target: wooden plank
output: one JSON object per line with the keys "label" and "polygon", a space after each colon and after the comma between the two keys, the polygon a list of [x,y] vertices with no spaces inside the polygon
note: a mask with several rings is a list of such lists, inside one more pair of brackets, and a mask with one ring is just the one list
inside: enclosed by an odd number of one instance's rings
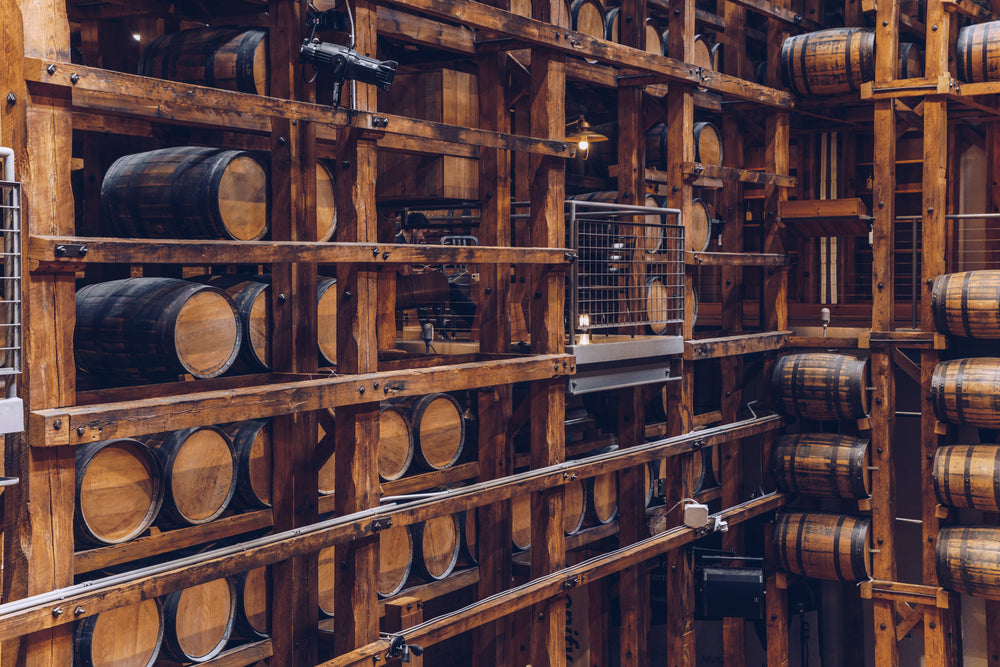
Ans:
{"label": "wooden plank", "polygon": [[862,599],[875,599],[917,605],[930,606],[941,609],[951,608],[949,594],[945,589],[935,586],[899,582],[875,579],[862,583],[860,587]]}
{"label": "wooden plank", "polygon": [[[563,594],[567,588],[595,581],[638,565],[660,554],[673,551],[695,539],[696,531],[686,527],[677,527],[633,545],[602,555],[575,566],[569,567],[510,590],[505,595],[471,605],[406,630],[407,641],[424,645],[433,645],[482,624]],[[774,495],[751,501],[739,508],[725,511],[720,514],[731,526],[761,514],[761,507],[767,507],[770,511],[784,503],[784,496]],[[319,667],[346,667],[371,662],[371,656],[387,651],[388,641],[381,640],[321,664]]]}
{"label": "wooden plank", "polygon": [[33,411],[28,418],[34,430],[31,446],[79,445],[87,442],[118,437],[127,437],[177,428],[184,428],[214,421],[218,423],[268,417],[291,412],[361,404],[366,401],[366,392],[379,398],[416,396],[438,391],[453,391],[509,382],[516,377],[520,382],[571,374],[568,355],[541,355],[522,359],[512,359],[494,362],[448,365],[425,369],[359,374],[222,391],[194,392],[189,394],[151,399]]}
{"label": "wooden plank", "polygon": [[940,0],[945,11],[950,13],[962,15],[972,19],[977,22],[985,22],[997,20],[997,16],[991,11],[971,0]]}
{"label": "wooden plank", "polygon": [[[721,73],[696,70],[677,59],[658,56],[566,29],[553,33],[550,24],[504,12],[484,4],[469,1],[451,2],[444,0],[390,0],[391,4],[405,7],[452,21],[457,21],[474,28],[491,31],[529,44],[552,49],[566,54],[610,63],[654,74],[663,79],[694,84],[728,96],[757,101],[765,105],[791,108],[795,104],[789,94]],[[650,82],[636,80],[633,85],[645,85]]]}
{"label": "wooden plank", "polygon": [[779,209],[779,217],[785,222],[798,219],[829,218],[868,218],[869,214],[866,206],[860,198],[843,198],[841,199],[811,200],[792,200],[781,202]]}
{"label": "wooden plank", "polygon": [[[720,165],[714,165],[691,161],[683,163],[682,170],[685,175],[695,178],[705,177],[758,185],[774,185],[793,188],[797,187],[798,179],[787,175],[777,174]],[[652,182],[668,182],[668,175],[660,169],[646,168],[646,179]]]}
{"label": "wooden plank", "polygon": [[[65,3],[54,0],[19,0],[0,4],[0,81],[5,95],[14,94],[18,103],[5,102],[0,113],[0,144],[15,150],[17,175],[23,186],[20,198],[24,206],[23,228],[30,233],[72,233],[74,226],[74,199],[69,186],[73,145],[69,91],[25,86],[22,55],[69,59],[71,38]],[[74,453],[65,447],[43,452],[30,449],[25,445],[33,432],[5,436],[4,474],[20,477],[20,483],[4,492],[3,599],[16,600],[73,583],[73,514],[75,491]],[[75,319],[74,284],[72,275],[25,275],[22,282],[23,373],[18,379],[18,393],[28,410],[73,403],[75,391],[72,332]],[[41,631],[2,645],[3,663],[23,665],[69,665],[73,659],[72,631],[69,627]]]}
{"label": "wooden plank", "polygon": [[[414,597],[402,597],[385,603],[385,617],[383,625],[384,631],[390,633],[397,633],[415,625],[419,625],[423,620],[422,601]],[[412,667],[423,667],[423,661],[422,657],[411,654],[408,661]]]}
{"label": "wooden plank", "polygon": [[732,0],[737,4],[770,18],[798,27],[807,32],[822,30],[825,26],[790,10],[783,6],[763,0]]}
{"label": "wooden plank", "polygon": [[[537,264],[566,265],[574,258],[567,248],[515,248],[492,246],[438,246],[371,242],[235,241],[125,239],[42,235],[31,235],[26,242],[27,258],[40,264],[33,271],[75,271],[85,263],[219,265],[223,264],[308,262],[322,264],[352,263],[369,265],[440,264]],[[83,257],[68,256],[76,253],[79,246],[87,247]]]}
{"label": "wooden plank", "polygon": [[786,339],[793,332],[787,331],[768,332],[745,334],[709,339],[702,339],[685,341],[684,360],[696,360],[735,356],[777,350],[785,348],[787,344]]}
{"label": "wooden plank", "polygon": [[[952,80],[949,74],[932,75],[929,73],[922,78],[880,80],[862,84],[860,92],[862,100],[884,100],[907,97],[917,97],[933,95],[956,94],[962,94],[959,90],[959,82]],[[968,84],[961,84],[963,87]],[[968,92],[964,94],[974,94]]]}
{"label": "wooden plank", "polygon": [[769,267],[784,267],[789,265],[790,259],[789,255],[774,253],[757,253],[699,252],[685,251],[685,263],[690,266],[724,266],[729,265]]}

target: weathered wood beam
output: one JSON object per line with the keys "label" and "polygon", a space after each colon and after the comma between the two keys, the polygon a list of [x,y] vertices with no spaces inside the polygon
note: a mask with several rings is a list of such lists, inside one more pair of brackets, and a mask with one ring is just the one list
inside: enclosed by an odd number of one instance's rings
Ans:
{"label": "weathered wood beam", "polygon": [[763,254],[757,253],[700,252],[685,251],[685,263],[690,266],[737,266],[783,267],[790,265],[791,259],[790,255],[767,253]]}
{"label": "weathered wood beam", "polygon": [[793,332],[789,331],[779,331],[775,332],[751,333],[709,339],[687,340],[685,343],[684,360],[698,360],[738,356],[748,354],[779,350],[787,346],[787,337]]}

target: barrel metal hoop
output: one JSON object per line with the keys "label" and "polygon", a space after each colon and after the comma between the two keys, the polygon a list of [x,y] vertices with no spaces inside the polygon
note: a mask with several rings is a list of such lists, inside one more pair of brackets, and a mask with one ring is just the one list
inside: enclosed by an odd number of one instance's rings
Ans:
{"label": "barrel metal hoop", "polygon": [[803,546],[805,526],[805,519],[809,515],[801,514],[797,523],[795,540],[796,550],[795,554],[798,568],[798,573],[804,576],[810,575],[806,570],[804,559]]}
{"label": "barrel metal hoop", "polygon": [[972,464],[974,452],[974,447],[965,447],[965,455],[963,475],[963,487],[965,500],[967,508],[974,509],[975,505],[972,489]]}
{"label": "barrel metal hoop", "polygon": [[939,489],[943,492],[944,497],[943,499],[945,506],[954,507],[953,495],[951,489],[951,477],[950,470],[953,447],[946,447],[944,452],[943,469],[943,487]]}
{"label": "barrel metal hoop", "polygon": [[956,397],[955,404],[957,419],[959,423],[964,423],[963,392],[963,385],[966,367],[970,359],[961,359],[958,364],[958,369],[956,373]]}
{"label": "barrel metal hoop", "polygon": [[970,324],[970,317],[968,301],[969,301],[972,277],[972,272],[966,272],[963,281],[960,298],[961,308],[960,316],[961,315],[963,330],[966,337],[973,337]]}
{"label": "barrel metal hoop", "polygon": [[[842,557],[840,544],[844,525],[849,517],[845,515],[840,515],[834,528],[833,561],[836,576],[838,580],[846,580],[841,565],[841,557]],[[852,538],[850,546],[852,565],[853,570],[853,563],[854,541]]]}
{"label": "barrel metal hoop", "polygon": [[1000,508],[1000,446],[994,446],[995,451],[993,469],[993,484],[994,500],[996,508]]}
{"label": "barrel metal hoop", "polygon": [[863,520],[856,520],[852,533],[851,542],[851,558],[852,570],[854,573],[854,580],[865,580],[869,578],[869,569],[866,562],[867,534],[869,533],[871,524],[870,520],[867,519]]}
{"label": "barrel metal hoop", "polygon": [[837,355],[834,372],[832,374],[831,381],[827,383],[827,396],[828,406],[832,406],[837,416],[841,419],[850,419],[852,416],[845,411],[847,401],[852,398],[852,385],[849,377],[843,382],[844,394],[845,394],[841,400],[842,373],[847,357],[841,355]]}

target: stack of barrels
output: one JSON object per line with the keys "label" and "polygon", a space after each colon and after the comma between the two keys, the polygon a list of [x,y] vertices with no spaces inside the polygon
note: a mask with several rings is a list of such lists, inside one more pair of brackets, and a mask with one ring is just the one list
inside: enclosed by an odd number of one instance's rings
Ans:
{"label": "stack of barrels", "polygon": [[[847,515],[808,511],[784,513],[778,517],[774,533],[774,548],[780,568],[802,576],[828,580],[857,581],[870,579],[870,519]],[[783,356],[776,363],[772,377],[772,392],[776,408],[785,414],[818,421],[856,420],[868,415],[868,360],[845,355],[824,353],[802,353]],[[870,497],[869,440],[856,436],[824,433],[800,433],[781,437],[774,447],[772,467],[777,485],[783,492],[821,498],[858,500]]]}
{"label": "stack of barrels", "polygon": [[271,594],[268,568],[262,567],[233,577],[213,580],[170,593],[159,599],[151,599],[105,612],[79,621],[74,631],[75,653],[81,664],[102,665],[134,665],[147,667],[154,664],[161,655],[180,663],[199,663],[208,661],[220,654],[231,640],[256,641],[270,636],[270,616]]}
{"label": "stack of barrels", "polygon": [[[996,440],[995,430],[1000,429],[1000,412],[997,401],[997,387],[1000,382],[1000,357],[970,356],[943,361],[934,368],[931,384],[931,398],[937,419],[945,423],[980,428],[981,440]],[[936,327],[940,333],[965,339],[966,348],[975,350],[978,345],[1000,342],[1000,270],[983,270],[942,275],[935,280],[932,291],[932,308]],[[983,598],[1000,600],[1000,527],[993,525],[942,527],[934,549],[939,584],[948,589]],[[937,448],[932,469],[933,484],[938,501],[947,507],[993,513],[1000,512],[1000,445],[982,444],[948,444]]]}
{"label": "stack of barrels", "polygon": [[[873,30],[857,27],[835,28],[792,36],[784,41],[781,51],[781,64],[785,83],[795,93],[805,96],[827,96],[859,93],[862,84],[874,80],[875,60],[875,36]],[[898,78],[918,78],[923,76],[923,59],[920,48],[916,44],[903,42],[898,45]]]}
{"label": "stack of barrels", "polygon": [[262,421],[248,421],[221,427],[208,426],[190,428],[148,436],[141,439],[116,439],[85,444],[76,449],[76,532],[80,542],[98,546],[125,543],[138,537],[155,523],[163,527],[197,525],[216,520],[231,504],[240,509],[262,509],[271,505],[271,446],[269,425]]}

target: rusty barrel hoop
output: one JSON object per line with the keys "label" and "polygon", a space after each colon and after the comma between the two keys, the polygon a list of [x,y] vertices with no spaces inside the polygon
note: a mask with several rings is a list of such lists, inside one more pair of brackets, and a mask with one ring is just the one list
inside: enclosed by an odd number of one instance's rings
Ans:
{"label": "rusty barrel hoop", "polygon": [[1000,542],[1000,528],[992,526],[968,526],[964,527],[944,527],[938,534],[935,549],[935,561],[937,574],[940,585],[944,588],[977,597],[993,600],[1000,600],[1000,551],[997,547]]}
{"label": "rusty barrel hoop", "polygon": [[129,541],[139,536],[154,522],[164,500],[164,487],[160,462],[152,450],[141,441],[129,439],[115,439],[84,444],[76,448],[76,502],[75,523],[77,535],[85,541],[100,544],[116,544]]}
{"label": "rusty barrel hoop", "polygon": [[931,305],[936,329],[941,333],[974,339],[989,340],[1000,340],[1000,270],[976,270],[942,275],[935,278],[932,290]]}
{"label": "rusty barrel hoop", "polygon": [[932,477],[936,496],[943,506],[994,512],[1000,511],[1000,445],[952,445],[940,447],[936,450],[932,468]]}
{"label": "rusty barrel hoop", "polygon": [[783,74],[786,83],[795,93],[805,96],[820,96],[855,93],[859,91],[862,83],[874,80],[875,33],[869,29],[851,27],[847,28],[835,28],[793,36],[784,41],[781,51],[781,59]]}
{"label": "rusty barrel hoop", "polygon": [[869,541],[870,520],[844,515],[813,513],[787,513],[779,516],[775,525],[774,536],[774,547],[781,569],[810,578],[838,581],[860,581],[869,579],[871,567]]}
{"label": "rusty barrel hoop", "polygon": [[825,353],[800,353],[786,355],[778,359],[773,370],[771,385],[776,408],[782,413],[824,421],[861,419],[868,415],[869,405],[867,387],[869,383],[869,360],[845,355]]}
{"label": "rusty barrel hoop", "polygon": [[984,357],[958,359],[942,362],[935,366],[931,382],[931,398],[937,418],[944,422],[994,429],[1000,428],[1000,397],[995,388],[1000,382],[1000,358]]}
{"label": "rusty barrel hoop", "polygon": [[868,469],[868,456],[869,440],[840,434],[806,433],[782,436],[774,446],[772,463],[776,484],[784,492],[820,497],[851,499],[867,498],[870,494],[870,475]]}

